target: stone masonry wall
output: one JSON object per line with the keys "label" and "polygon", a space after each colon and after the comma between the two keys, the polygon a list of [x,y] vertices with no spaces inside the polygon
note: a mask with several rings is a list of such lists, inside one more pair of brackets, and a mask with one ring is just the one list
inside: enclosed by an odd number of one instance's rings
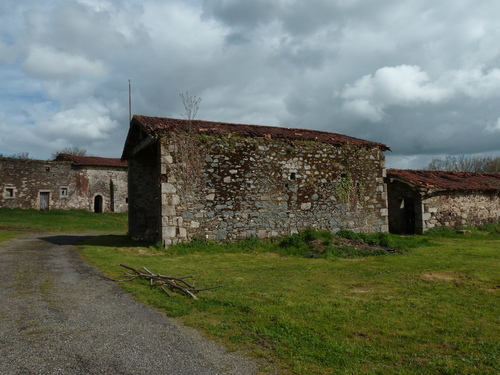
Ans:
{"label": "stone masonry wall", "polygon": [[195,237],[221,241],[242,239],[254,236],[265,238],[290,234],[309,227],[335,232],[341,229],[368,232],[388,232],[387,190],[384,183],[385,171],[385,157],[379,149],[367,150],[352,146],[339,147],[311,141],[302,141],[289,144],[275,139],[204,136],[196,136],[177,136],[162,140],[160,161],[161,179],[162,223],[161,237],[165,245],[189,240]]}
{"label": "stone masonry wall", "polygon": [[423,213],[422,215],[423,231],[433,228],[445,226],[454,228],[462,226],[476,226],[488,222],[500,222],[500,194],[497,192],[452,192],[443,192],[433,196],[423,199],[422,206]]}
{"label": "stone masonry wall", "polygon": [[[83,209],[92,211],[94,207],[94,197],[100,194],[103,198],[103,210],[108,212],[112,207],[111,197],[114,197],[114,212],[126,212],[128,208],[127,199],[127,170],[108,167],[89,167],[75,166],[68,162],[59,162],[24,159],[0,158],[0,207],[12,208],[35,209],[40,209],[40,193],[49,193],[49,209]],[[111,194],[111,187],[115,190]]]}

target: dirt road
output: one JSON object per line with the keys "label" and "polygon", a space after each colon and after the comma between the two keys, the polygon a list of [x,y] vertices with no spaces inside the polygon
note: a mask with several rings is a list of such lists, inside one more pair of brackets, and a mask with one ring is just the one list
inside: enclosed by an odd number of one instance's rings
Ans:
{"label": "dirt road", "polygon": [[255,364],[245,358],[225,353],[223,349],[200,337],[195,331],[185,328],[155,311],[136,302],[113,282],[103,277],[99,271],[84,263],[73,245],[85,237],[81,235],[28,235],[0,245],[0,374],[149,374],[187,375],[208,374],[256,374]]}

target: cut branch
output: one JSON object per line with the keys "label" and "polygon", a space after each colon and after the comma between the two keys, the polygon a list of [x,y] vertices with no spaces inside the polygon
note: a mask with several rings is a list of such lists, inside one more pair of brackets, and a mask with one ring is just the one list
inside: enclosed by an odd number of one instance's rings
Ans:
{"label": "cut branch", "polygon": [[194,276],[176,277],[171,277],[153,273],[145,267],[141,270],[122,264],[119,265],[133,272],[133,274],[128,273],[123,276],[128,278],[120,281],[130,281],[139,278],[149,280],[151,286],[159,286],[169,297],[170,295],[165,286],[173,290],[177,290],[189,296],[194,299],[198,299],[195,293],[206,290],[218,288],[223,286],[216,286],[207,288],[199,289],[184,280],[185,279],[194,278]]}

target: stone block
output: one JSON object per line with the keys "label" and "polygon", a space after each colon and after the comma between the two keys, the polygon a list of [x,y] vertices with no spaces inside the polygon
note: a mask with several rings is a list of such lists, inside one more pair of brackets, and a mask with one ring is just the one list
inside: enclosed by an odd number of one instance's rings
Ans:
{"label": "stone block", "polygon": [[226,240],[228,235],[228,231],[226,230],[218,230],[216,236],[216,240],[220,241],[224,241]]}
{"label": "stone block", "polygon": [[312,205],[310,202],[306,202],[308,203],[302,203],[300,207],[302,211],[303,210],[307,210],[311,209]]}
{"label": "stone block", "polygon": [[176,227],[170,226],[165,226],[167,227],[163,227],[163,232],[162,230],[163,238],[166,239],[176,237]]}
{"label": "stone block", "polygon": [[177,192],[177,190],[175,186],[170,183],[162,183],[161,188],[162,193],[172,194]]}
{"label": "stone block", "polygon": [[187,236],[187,230],[184,228],[178,228],[179,230],[179,237],[184,238],[188,237]]}
{"label": "stone block", "polygon": [[165,216],[175,216],[176,214],[176,207],[171,205],[166,205],[162,206],[162,215]]}

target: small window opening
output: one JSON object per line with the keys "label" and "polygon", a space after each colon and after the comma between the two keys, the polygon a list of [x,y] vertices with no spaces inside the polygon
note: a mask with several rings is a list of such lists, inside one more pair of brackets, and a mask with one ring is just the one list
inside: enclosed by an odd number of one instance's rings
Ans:
{"label": "small window opening", "polygon": [[296,173],[294,172],[293,171],[290,175],[290,180],[295,180],[296,178]]}
{"label": "small window opening", "polygon": [[68,188],[66,187],[61,187],[60,192],[60,196],[63,197],[67,197],[68,195]]}
{"label": "small window opening", "polygon": [[45,168],[46,172],[50,172],[50,167],[47,167]]}
{"label": "small window opening", "polygon": [[14,197],[14,188],[6,188],[5,191],[5,196],[8,198]]}

